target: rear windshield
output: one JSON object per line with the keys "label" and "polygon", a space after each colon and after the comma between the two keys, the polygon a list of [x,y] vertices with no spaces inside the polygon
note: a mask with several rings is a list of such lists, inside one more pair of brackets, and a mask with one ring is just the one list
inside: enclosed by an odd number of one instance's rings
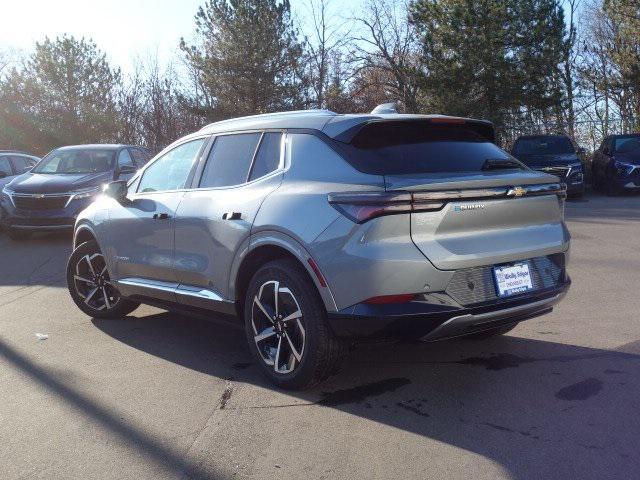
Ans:
{"label": "rear windshield", "polygon": [[568,137],[543,136],[545,137],[540,137],[520,138],[515,142],[512,153],[515,155],[548,155],[571,154],[575,153],[574,147]]}
{"label": "rear windshield", "polygon": [[399,123],[376,123],[366,126],[354,139],[348,148],[351,154],[348,159],[351,164],[361,172],[380,175],[391,175],[460,172],[479,172],[488,160],[512,160],[510,155],[469,126],[461,125],[439,125],[420,123]]}

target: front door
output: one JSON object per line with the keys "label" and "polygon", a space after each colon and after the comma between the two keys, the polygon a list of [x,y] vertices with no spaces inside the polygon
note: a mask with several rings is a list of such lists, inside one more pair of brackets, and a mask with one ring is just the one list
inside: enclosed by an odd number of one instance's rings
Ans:
{"label": "front door", "polygon": [[189,180],[195,162],[206,139],[196,139],[179,145],[158,158],[143,171],[141,178],[130,185],[131,192],[125,201],[114,203],[109,212],[109,229],[106,253],[113,263],[111,270],[121,292],[125,295],[146,295],[167,300],[175,300],[174,290],[177,286],[177,278],[173,268],[175,214],[185,192],[184,188]]}

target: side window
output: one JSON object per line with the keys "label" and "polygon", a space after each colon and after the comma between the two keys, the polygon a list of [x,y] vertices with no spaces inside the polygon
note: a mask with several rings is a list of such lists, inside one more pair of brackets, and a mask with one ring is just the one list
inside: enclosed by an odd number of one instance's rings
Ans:
{"label": "side window", "polygon": [[118,167],[129,166],[134,167],[133,161],[129,152],[129,150],[125,148],[121,150],[118,156]]}
{"label": "side window", "polygon": [[12,156],[12,160],[14,168],[16,174],[20,174],[24,173],[29,170],[33,167],[34,163],[33,161],[26,157],[18,156]]}
{"label": "side window", "polygon": [[9,162],[9,157],[5,156],[1,157],[0,158],[0,173],[4,173],[4,176],[9,176],[13,175],[13,173],[10,161]]}
{"label": "side window", "polygon": [[260,178],[277,169],[280,161],[282,134],[270,132],[264,134],[254,161],[253,166],[249,178],[250,181]]}
{"label": "side window", "polygon": [[149,157],[146,154],[142,149],[136,148],[131,148],[130,151],[136,166],[140,167],[144,166],[147,162]]}
{"label": "side window", "polygon": [[259,133],[253,133],[249,134],[237,134],[217,137],[208,157],[207,162],[200,183],[199,187],[216,187],[229,186],[241,184],[247,181],[249,171],[261,134]]}
{"label": "side window", "polygon": [[205,140],[206,139],[198,139],[180,145],[155,160],[144,172],[138,187],[138,192],[147,192],[175,190],[184,188],[193,164]]}

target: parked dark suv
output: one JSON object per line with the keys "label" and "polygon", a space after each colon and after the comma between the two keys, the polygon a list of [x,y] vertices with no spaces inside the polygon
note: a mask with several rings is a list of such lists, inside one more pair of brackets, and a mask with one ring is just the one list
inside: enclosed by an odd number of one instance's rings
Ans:
{"label": "parked dark suv", "polygon": [[604,190],[609,195],[615,195],[624,191],[640,190],[640,134],[631,134],[627,135],[615,135],[606,137],[594,155],[592,166],[594,190]]}
{"label": "parked dark suv", "polygon": [[580,157],[584,155],[584,149],[575,147],[567,135],[532,135],[519,137],[512,147],[511,154],[530,168],[557,176],[567,185],[567,195],[574,197],[581,196],[584,192],[584,168]]}
{"label": "parked dark suv", "polygon": [[150,154],[146,148],[124,145],[81,145],[63,147],[52,151],[33,168],[29,171],[20,175],[4,186],[0,197],[1,223],[12,239],[25,238],[35,231],[72,228],[78,213],[84,209],[101,190],[103,184],[116,180],[127,180],[149,160]]}

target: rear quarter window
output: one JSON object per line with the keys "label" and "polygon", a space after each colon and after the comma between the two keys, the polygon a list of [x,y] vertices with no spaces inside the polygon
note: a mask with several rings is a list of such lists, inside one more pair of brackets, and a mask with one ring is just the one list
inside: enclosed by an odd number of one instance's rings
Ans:
{"label": "rear quarter window", "polygon": [[367,125],[360,131],[346,148],[348,153],[347,160],[358,170],[365,173],[380,175],[422,174],[457,172],[480,172],[487,160],[513,159],[510,155],[471,127],[464,125],[444,125],[428,124],[424,122],[404,123],[381,122]]}

